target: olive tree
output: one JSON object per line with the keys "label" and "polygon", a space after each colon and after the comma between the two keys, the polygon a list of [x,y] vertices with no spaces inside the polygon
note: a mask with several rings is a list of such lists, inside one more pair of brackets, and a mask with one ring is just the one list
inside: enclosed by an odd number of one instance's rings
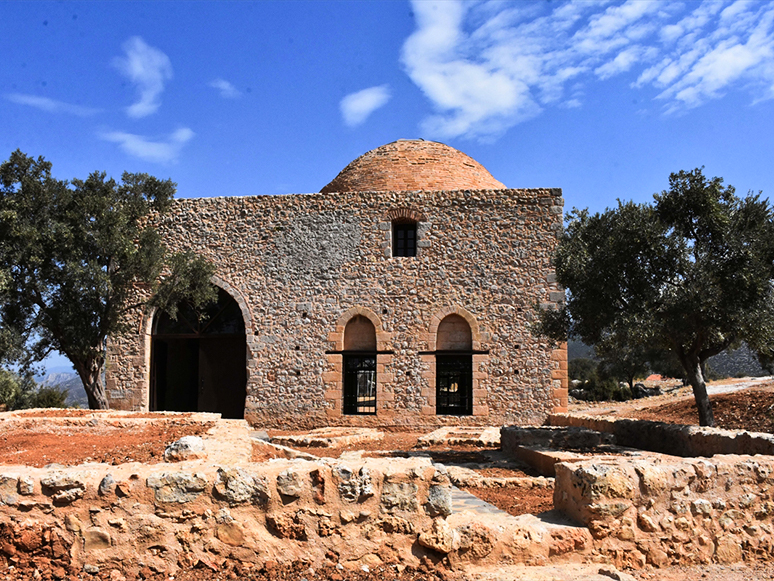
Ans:
{"label": "olive tree", "polygon": [[618,201],[618,207],[597,213],[574,209],[567,217],[567,227],[554,256],[557,278],[567,291],[566,304],[558,310],[543,311],[536,331],[558,341],[572,336],[592,345],[604,344],[609,354],[612,344],[619,344],[623,354],[639,347],[671,354],[679,361],[694,392],[701,425],[712,426],[714,421],[703,374],[703,363],[710,357],[745,342],[766,362],[774,352],[774,220],[769,202],[757,193],[738,198],[733,187],[725,187],[721,178],[706,179],[701,169],[670,174],[669,189],[655,195],[652,205]]}
{"label": "olive tree", "polygon": [[[94,172],[84,180],[61,181],[51,176],[51,164],[41,157],[34,159],[17,150],[0,167],[0,361],[39,362],[54,350],[64,354],[72,363],[86,390],[90,409],[108,408],[103,377],[107,338],[127,331],[127,311],[149,302],[174,314],[177,303],[185,298],[198,306],[213,299],[216,291],[209,281],[213,271],[212,265],[192,254],[173,254],[167,251],[149,218],[170,208],[175,190],[175,183],[143,174],[124,173],[120,182],[107,178],[104,173]],[[136,301],[137,296],[152,297],[145,301]],[[135,292],[141,286],[144,293]]]}

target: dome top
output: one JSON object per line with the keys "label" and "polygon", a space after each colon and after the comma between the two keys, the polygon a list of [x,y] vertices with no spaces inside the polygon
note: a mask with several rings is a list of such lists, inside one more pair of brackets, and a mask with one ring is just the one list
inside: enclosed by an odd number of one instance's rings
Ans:
{"label": "dome top", "polygon": [[361,191],[451,190],[470,189],[505,189],[505,185],[498,181],[480,164],[465,154],[442,143],[422,140],[399,140],[369,151],[348,164],[333,181],[322,188],[321,193]]}

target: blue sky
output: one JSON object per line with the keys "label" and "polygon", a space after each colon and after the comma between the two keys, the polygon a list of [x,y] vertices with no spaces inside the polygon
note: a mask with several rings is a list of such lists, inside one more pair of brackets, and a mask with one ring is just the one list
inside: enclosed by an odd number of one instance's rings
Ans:
{"label": "blue sky", "polygon": [[602,210],[618,198],[644,201],[667,186],[669,172],[703,166],[707,175],[721,176],[740,191],[774,192],[774,3],[718,1],[706,2],[446,2],[353,1],[223,2],[0,2],[0,58],[0,159],[17,149],[49,159],[58,178],[84,177],[96,169],[117,177],[124,171],[145,172],[176,180],[180,197],[317,192],[354,158],[375,147],[404,137],[439,140],[470,154],[509,187],[562,187],[567,205]]}

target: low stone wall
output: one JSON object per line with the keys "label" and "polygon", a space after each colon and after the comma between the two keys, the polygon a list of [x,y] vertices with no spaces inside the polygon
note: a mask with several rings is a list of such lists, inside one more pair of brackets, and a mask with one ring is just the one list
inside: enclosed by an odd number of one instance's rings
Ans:
{"label": "low stone wall", "polygon": [[200,462],[187,462],[177,465],[85,465],[73,468],[4,467],[0,473],[0,556],[20,567],[32,563],[74,570],[116,567],[135,574],[143,568],[168,573],[198,565],[216,569],[228,558],[251,564],[307,559],[320,563],[327,557],[335,562],[366,564],[384,560],[418,560],[411,552],[419,532],[430,527],[433,520],[451,513],[451,487],[448,476],[425,459],[365,461],[356,466],[334,461],[329,464],[294,460],[280,460],[237,467],[217,467]]}
{"label": "low stone wall", "polygon": [[728,564],[744,560],[770,560],[774,554],[774,487],[774,457],[724,455],[711,458],[689,459],[650,456],[638,459],[622,459],[599,457],[582,462],[556,464],[554,506],[588,528],[594,539],[594,558],[610,561],[617,566],[640,568],[647,563],[660,567],[677,564],[712,563]]}
{"label": "low stone wall", "polygon": [[659,422],[585,415],[558,413],[549,415],[548,423],[553,426],[573,426],[613,434],[618,445],[684,457],[711,456],[715,454],[774,454],[774,435],[770,434],[671,424]]}
{"label": "low stone wall", "polygon": [[178,570],[201,566],[218,571],[227,560],[239,562],[243,569],[302,560],[315,567],[337,564],[354,569],[386,563],[437,564],[456,570],[472,564],[501,563],[547,564],[551,560],[577,561],[591,550],[591,536],[586,528],[558,524],[529,515],[483,514],[468,509],[452,512],[453,496],[449,475],[443,466],[434,466],[428,458],[374,459],[349,462],[336,459],[314,461],[278,459],[267,462],[225,466],[201,460],[169,464],[89,464],[68,468],[53,465],[40,469],[8,465],[0,468],[0,564],[51,570],[58,578],[81,571],[92,573],[118,570],[130,578],[155,572],[174,575]]}
{"label": "low stone wall", "polygon": [[615,445],[615,436],[579,427],[541,427],[503,426],[500,430],[501,447],[504,453],[531,466],[544,476],[555,477],[555,464],[559,462],[571,462],[582,461],[584,457],[574,452],[597,452],[601,447],[610,448]]}

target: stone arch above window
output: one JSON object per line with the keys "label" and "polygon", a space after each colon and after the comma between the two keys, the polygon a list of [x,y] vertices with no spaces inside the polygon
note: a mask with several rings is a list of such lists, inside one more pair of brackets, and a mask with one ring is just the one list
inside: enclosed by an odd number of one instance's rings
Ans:
{"label": "stone arch above window", "polygon": [[346,311],[338,318],[335,330],[329,334],[328,339],[334,351],[341,351],[345,350],[344,342],[346,326],[351,320],[359,315],[369,320],[372,324],[375,330],[376,338],[376,351],[388,351],[390,347],[391,334],[383,330],[381,319],[374,312],[367,308],[363,307],[352,307]]}
{"label": "stone arch above window", "polygon": [[[439,327],[450,315],[454,315],[464,320],[468,325],[470,332],[470,345],[469,349],[476,350],[481,349],[481,345],[482,339],[479,325],[475,317],[469,311],[457,306],[443,309],[434,315],[430,324],[428,336],[428,350],[433,351],[444,349],[438,345],[439,337]],[[451,319],[447,324],[452,325],[456,319]],[[457,320],[457,326],[460,322]]]}
{"label": "stone arch above window", "polygon": [[436,351],[472,351],[472,332],[469,324],[464,318],[457,314],[450,314],[445,317],[438,326],[437,332]]}
{"label": "stone arch above window", "polygon": [[365,316],[359,314],[351,318],[345,327],[343,345],[343,350],[348,351],[363,351],[374,352],[377,350],[376,343],[376,331],[373,323]]}
{"label": "stone arch above window", "polygon": [[420,254],[419,248],[428,248],[431,243],[423,238],[431,226],[425,214],[417,208],[409,207],[397,207],[388,210],[379,226],[385,233],[385,238],[382,244],[385,258],[402,257],[414,257]]}

